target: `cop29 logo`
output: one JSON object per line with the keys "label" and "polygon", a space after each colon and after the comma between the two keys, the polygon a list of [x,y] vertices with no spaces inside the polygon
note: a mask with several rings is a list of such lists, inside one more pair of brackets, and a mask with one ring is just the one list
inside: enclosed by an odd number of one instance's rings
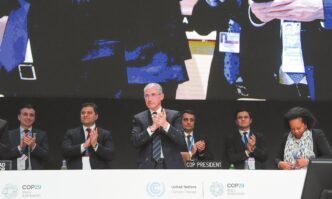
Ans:
{"label": "cop29 logo", "polygon": [[161,197],[165,192],[165,187],[164,183],[156,182],[151,182],[146,185],[146,190],[149,196],[154,197]]}
{"label": "cop29 logo", "polygon": [[1,194],[5,197],[3,198],[9,199],[13,199],[17,197],[18,193],[18,189],[16,185],[8,184],[6,184],[3,188],[1,192]]}
{"label": "cop29 logo", "polygon": [[224,192],[224,187],[222,183],[218,182],[212,182],[210,186],[210,192],[214,197],[218,197],[222,195]]}

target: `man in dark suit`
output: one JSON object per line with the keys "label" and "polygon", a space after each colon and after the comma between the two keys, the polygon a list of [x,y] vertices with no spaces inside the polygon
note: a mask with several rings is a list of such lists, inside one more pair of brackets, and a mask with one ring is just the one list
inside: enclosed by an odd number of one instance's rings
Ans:
{"label": "man in dark suit", "polygon": [[250,112],[246,109],[238,109],[235,114],[235,122],[239,130],[233,132],[227,137],[226,144],[226,149],[230,164],[232,164],[238,169],[264,169],[264,163],[267,159],[268,155],[264,144],[263,135],[255,131],[250,128],[252,121],[252,117]]}
{"label": "man in dark suit", "polygon": [[48,158],[49,154],[47,135],[44,131],[34,128],[33,125],[35,121],[36,111],[32,105],[27,104],[21,107],[18,115],[18,119],[20,123],[20,127],[16,129],[12,130],[8,132],[9,143],[8,144],[10,151],[9,157],[13,162],[13,170],[22,170],[29,169],[38,170],[45,169],[45,164]]}
{"label": "man in dark suit", "polygon": [[8,129],[8,125],[7,121],[0,119],[0,159],[6,159],[6,156],[8,152],[7,150],[7,146],[6,143],[7,145]]}
{"label": "man in dark suit", "polygon": [[110,162],[113,157],[114,147],[112,141],[111,133],[107,130],[96,126],[96,122],[98,118],[98,109],[96,104],[92,103],[83,103],[80,115],[82,126],[73,129],[69,129],[66,133],[62,145],[62,153],[66,160],[68,169],[110,169]]}
{"label": "man in dark suit", "polygon": [[185,167],[180,153],[182,151],[186,151],[187,149],[183,133],[181,131],[181,117],[178,111],[166,109],[162,107],[161,103],[164,98],[162,87],[156,83],[150,83],[144,87],[144,97],[146,106],[148,110],[139,113],[134,116],[133,123],[133,127],[131,133],[131,140],[133,145],[139,149],[137,164],[139,169],[180,169]]}
{"label": "man in dark suit", "polygon": [[213,159],[213,155],[209,148],[205,138],[200,134],[196,132],[194,132],[195,123],[196,121],[196,117],[193,111],[191,110],[186,110],[182,112],[182,128],[183,128],[187,145],[188,151],[191,157],[191,160],[211,160]]}

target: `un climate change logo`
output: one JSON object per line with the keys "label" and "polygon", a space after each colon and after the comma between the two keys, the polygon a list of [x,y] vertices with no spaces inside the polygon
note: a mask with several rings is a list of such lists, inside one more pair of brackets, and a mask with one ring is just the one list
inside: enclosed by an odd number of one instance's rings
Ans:
{"label": "un climate change logo", "polygon": [[215,197],[221,196],[224,192],[224,188],[222,183],[218,182],[212,182],[210,186],[210,193]]}
{"label": "un climate change logo", "polygon": [[3,196],[7,199],[12,199],[16,198],[18,194],[18,190],[17,186],[9,184],[6,184],[2,190],[2,192],[1,192]]}
{"label": "un climate change logo", "polygon": [[165,185],[163,183],[157,182],[151,182],[153,183],[148,183],[146,187],[147,193],[152,197],[161,197],[165,192]]}

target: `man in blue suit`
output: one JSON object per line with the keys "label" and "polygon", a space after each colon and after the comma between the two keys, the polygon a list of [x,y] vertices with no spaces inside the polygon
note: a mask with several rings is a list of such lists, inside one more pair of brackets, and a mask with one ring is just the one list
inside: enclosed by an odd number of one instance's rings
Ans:
{"label": "man in blue suit", "polygon": [[180,152],[188,150],[185,142],[184,135],[181,131],[181,116],[178,111],[166,109],[162,107],[161,103],[164,98],[162,87],[156,83],[150,83],[144,87],[144,96],[146,107],[149,109],[135,115],[133,121],[133,127],[131,133],[131,140],[134,146],[139,149],[137,164],[139,169],[180,169],[184,168],[184,164]]}
{"label": "man in blue suit", "polygon": [[10,150],[9,155],[13,162],[13,170],[23,170],[29,169],[38,170],[45,169],[46,164],[49,154],[47,135],[44,131],[34,128],[33,125],[35,121],[36,111],[32,105],[27,104],[23,106],[20,110],[18,115],[18,119],[20,123],[20,127],[12,130],[8,132],[9,142],[8,146]]}

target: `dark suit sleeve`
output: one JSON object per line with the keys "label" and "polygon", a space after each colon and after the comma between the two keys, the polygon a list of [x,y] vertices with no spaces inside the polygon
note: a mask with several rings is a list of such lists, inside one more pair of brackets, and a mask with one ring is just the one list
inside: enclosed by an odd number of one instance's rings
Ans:
{"label": "dark suit sleeve", "polygon": [[37,144],[33,151],[30,154],[39,159],[46,160],[48,157],[48,149],[49,151],[47,135],[45,132],[39,132],[40,134],[40,140],[37,140]]}
{"label": "dark suit sleeve", "polygon": [[197,142],[201,140],[205,142],[205,149],[203,151],[199,152],[197,151],[196,157],[197,155],[198,160],[213,160],[214,158],[214,156],[209,147],[207,140],[203,137],[202,138],[199,134],[195,139],[195,142]]}
{"label": "dark suit sleeve", "polygon": [[148,129],[144,129],[142,123],[139,118],[135,117],[134,116],[133,123],[133,127],[131,133],[131,140],[133,144],[135,147],[139,147],[145,144],[150,140],[152,139],[152,136],[150,136],[147,130]]}
{"label": "dark suit sleeve", "polygon": [[102,139],[98,140],[98,146],[97,151],[95,151],[97,156],[102,159],[106,161],[108,161],[112,160],[114,152],[114,146],[112,141],[112,137],[110,132],[105,130],[102,130],[102,132],[100,132],[100,135],[102,135]]}
{"label": "dark suit sleeve", "polygon": [[251,156],[258,160],[262,162],[266,161],[268,157],[268,153],[267,153],[264,139],[262,135],[260,134],[255,134],[256,138],[256,147],[254,151],[249,155]]}
{"label": "dark suit sleeve", "polygon": [[170,127],[167,133],[166,134],[171,140],[179,146],[181,151],[186,151],[188,150],[187,147],[185,140],[184,134],[182,133],[180,129],[181,129],[181,116],[179,112],[177,112],[173,115],[175,116],[170,118],[172,118],[172,121],[168,121],[170,125]]}
{"label": "dark suit sleeve", "polygon": [[8,140],[8,124],[5,120],[4,123],[0,129],[0,158],[6,159],[7,157],[8,152],[8,148],[7,145],[9,141]]}
{"label": "dark suit sleeve", "polygon": [[245,151],[246,150],[241,151],[237,151],[234,145],[234,138],[233,136],[229,136],[227,139],[226,148],[227,154],[230,162],[236,164],[246,160],[247,158]]}
{"label": "dark suit sleeve", "polygon": [[81,144],[73,144],[73,139],[76,139],[72,136],[74,136],[73,131],[69,130],[68,130],[65,135],[64,140],[62,144],[62,153],[65,158],[71,158],[75,157],[82,156],[81,151]]}
{"label": "dark suit sleeve", "polygon": [[316,157],[319,158],[332,158],[332,150],[328,140],[325,135],[323,131],[317,131],[317,137],[316,142],[318,142],[313,144],[317,144],[318,154],[316,154]]}
{"label": "dark suit sleeve", "polygon": [[275,161],[276,167],[279,163],[279,162],[284,160],[284,151],[287,139],[288,133],[284,135],[281,142],[277,156],[275,159]]}

